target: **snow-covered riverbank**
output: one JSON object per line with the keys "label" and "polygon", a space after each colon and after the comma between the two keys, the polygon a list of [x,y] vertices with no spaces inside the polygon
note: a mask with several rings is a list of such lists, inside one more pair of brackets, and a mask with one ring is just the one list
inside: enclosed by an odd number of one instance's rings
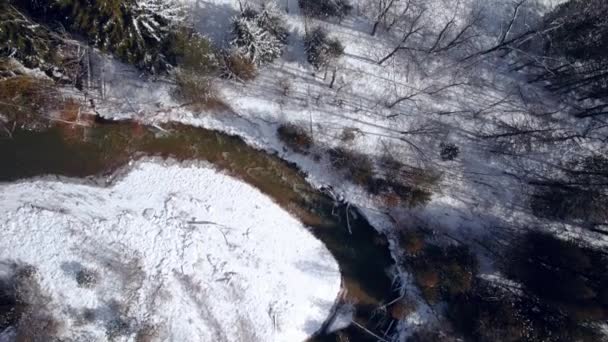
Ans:
{"label": "snow-covered riverbank", "polygon": [[[340,275],[338,265],[323,244],[308,232],[302,224],[253,187],[211,169],[192,166],[162,165],[148,161],[137,163],[127,175],[107,188],[62,181],[36,180],[0,186],[1,230],[0,259],[34,266],[43,291],[51,298],[51,311],[63,325],[62,333],[89,341],[105,340],[109,331],[119,323],[124,338],[134,337],[139,329],[153,327],[160,340],[292,341],[303,340],[318,329],[326,318],[340,289]],[[82,282],[82,274],[91,275],[91,284]]]}

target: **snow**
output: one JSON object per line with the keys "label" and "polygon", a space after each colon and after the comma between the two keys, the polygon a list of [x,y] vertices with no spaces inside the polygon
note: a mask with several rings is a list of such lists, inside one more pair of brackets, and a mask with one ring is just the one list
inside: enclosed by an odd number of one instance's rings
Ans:
{"label": "snow", "polygon": [[[279,0],[278,8],[287,8],[286,19],[290,32],[285,53],[277,61],[259,70],[259,76],[252,82],[218,81],[217,85],[223,101],[231,108],[224,113],[192,111],[172,99],[172,84],[139,79],[136,72],[117,63],[106,65],[107,98],[96,106],[101,115],[116,118],[133,118],[152,124],[173,121],[214,129],[241,136],[251,145],[279,153],[282,158],[294,162],[309,175],[308,180],[317,185],[329,184],[348,201],[364,209],[374,226],[389,237],[395,259],[400,255],[395,239],[394,223],[371,212],[386,210],[362,189],[347,181],[329,166],[323,150],[340,146],[377,157],[389,153],[407,164],[435,170],[443,174],[442,180],[430,203],[423,207],[392,210],[393,216],[404,222],[417,222],[468,241],[483,240],[502,227],[512,227],[514,232],[523,227],[547,227],[562,234],[582,234],[594,244],[607,246],[608,238],[590,234],[573,225],[538,219],[528,211],[529,187],[524,176],[543,173],[547,165],[578,155],[605,150],[606,127],[589,133],[585,139],[551,141],[544,144],[532,138],[525,140],[484,138],[493,134],[508,133],[512,128],[553,129],[555,135],[574,135],[591,123],[574,122],[567,114],[567,104],[554,97],[539,84],[528,84],[520,72],[511,70],[509,58],[491,56],[469,65],[458,62],[471,51],[480,51],[495,44],[511,18],[515,1],[464,0],[460,1],[431,0],[419,1],[427,10],[423,18],[426,31],[410,43],[427,47],[449,19],[454,17],[458,28],[473,13],[483,13],[469,50],[459,49],[441,54],[399,53],[381,66],[376,63],[394,48],[400,39],[401,33],[380,31],[374,38],[370,34],[376,0],[353,0],[354,13],[340,22],[302,18],[296,0]],[[180,0],[196,28],[219,46],[226,46],[230,40],[230,19],[239,12],[239,0]],[[316,25],[324,27],[345,45],[345,55],[337,65],[338,75],[334,89],[329,89],[329,77],[325,79],[307,63],[302,43],[305,31]],[[307,157],[285,150],[275,134],[278,125],[285,122],[294,123],[312,130],[317,150]],[[539,21],[542,15],[566,0],[530,0],[525,3],[515,21],[515,28],[523,29]],[[440,161],[438,150],[439,142],[452,142],[460,147],[460,157],[451,162]],[[434,318],[426,304],[421,302],[414,324],[421,324]],[[416,294],[406,271],[400,268],[401,287]],[[355,129],[358,133],[352,142],[341,142],[339,138],[344,129]],[[419,94],[391,109],[386,106],[401,96]],[[499,153],[503,147],[519,157],[508,157]],[[439,92],[433,91],[451,83],[463,83]],[[286,97],[281,91],[285,84],[291,85]],[[320,161],[314,160],[313,154],[322,155]],[[553,115],[529,115],[553,112]]]}
{"label": "snow", "polygon": [[[181,341],[300,341],[314,333],[328,316],[341,285],[339,267],[327,249],[302,224],[255,188],[201,164],[184,165],[147,160],[131,164],[127,173],[115,178],[104,187],[68,179],[39,179],[0,185],[0,227],[3,237],[0,241],[0,258],[36,266],[41,287],[52,299],[53,314],[64,324],[63,334],[84,341],[107,341],[106,327],[119,318],[129,324],[129,333],[122,339],[131,340],[138,329],[149,324],[158,328],[160,340]],[[75,275],[82,270],[92,270],[100,276],[92,288],[79,287]],[[80,324],[84,309],[92,309],[97,318],[87,324]]]}

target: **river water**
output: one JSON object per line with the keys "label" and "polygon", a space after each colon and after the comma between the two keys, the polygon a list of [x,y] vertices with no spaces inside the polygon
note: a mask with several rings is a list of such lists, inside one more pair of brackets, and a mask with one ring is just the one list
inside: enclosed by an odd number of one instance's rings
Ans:
{"label": "river water", "polygon": [[[16,129],[11,138],[0,138],[0,181],[5,182],[45,175],[58,175],[81,178],[90,176],[105,177],[131,160],[146,156],[158,156],[182,161],[195,160],[210,162],[218,168],[256,187],[294,215],[310,228],[312,233],[326,245],[340,265],[347,301],[355,303],[356,313],[354,318],[360,324],[377,333],[383,332],[389,322],[382,314],[378,315],[376,308],[396,297],[386,272],[393,264],[385,237],[377,232],[358,211],[355,207],[335,202],[332,197],[310,185],[306,180],[306,175],[295,166],[272,154],[250,147],[240,138],[215,131],[178,124],[168,124],[161,127],[148,127],[129,121],[95,123],[89,127],[58,125],[38,132]],[[350,337],[351,341],[376,340],[359,328],[352,326],[331,334],[321,330],[311,341],[336,341],[341,337]]]}

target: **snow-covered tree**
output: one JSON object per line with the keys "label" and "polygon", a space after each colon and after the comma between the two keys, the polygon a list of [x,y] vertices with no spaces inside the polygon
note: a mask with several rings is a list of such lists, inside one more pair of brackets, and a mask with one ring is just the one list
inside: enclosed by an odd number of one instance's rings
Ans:
{"label": "snow-covered tree", "polygon": [[343,55],[344,51],[344,48],[338,39],[328,37],[328,35],[326,31],[320,27],[317,27],[307,34],[304,41],[309,63],[315,67],[315,69],[320,69],[329,66],[334,61]]}
{"label": "snow-covered tree", "polygon": [[282,49],[287,37],[287,30],[285,26],[284,21],[277,8],[273,4],[263,6],[260,12],[250,7],[246,7],[239,16],[233,18],[233,32],[234,38],[230,43],[240,55],[245,57],[257,65],[260,65],[271,62],[282,54]]}
{"label": "snow-covered tree", "polygon": [[90,44],[103,50],[111,52],[124,61],[153,72],[167,70],[170,66],[167,60],[165,50],[171,44],[168,38],[171,30],[172,20],[176,8],[171,1],[151,0],[50,0],[46,1],[30,0],[23,1],[13,1],[19,6],[25,9],[35,17],[46,22],[56,22],[61,24],[65,27],[84,36]]}
{"label": "snow-covered tree", "polygon": [[10,4],[5,0],[0,0],[0,57],[12,57],[18,60],[26,66],[33,68],[39,68],[44,71],[50,71],[53,67],[53,63],[59,60],[58,52],[60,45],[59,39],[43,26],[37,24]]}
{"label": "snow-covered tree", "polygon": [[255,19],[258,25],[265,30],[269,32],[274,36],[280,41],[284,43],[286,42],[288,36],[288,32],[284,17],[279,9],[274,2],[269,2],[262,5],[262,9],[257,15]]}

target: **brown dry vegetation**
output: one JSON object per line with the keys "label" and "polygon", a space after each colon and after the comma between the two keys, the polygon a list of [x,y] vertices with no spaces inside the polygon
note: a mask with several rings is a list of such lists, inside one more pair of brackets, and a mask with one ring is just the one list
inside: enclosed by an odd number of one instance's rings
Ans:
{"label": "brown dry vegetation", "polygon": [[189,70],[183,69],[176,72],[176,87],[172,95],[179,101],[181,101],[183,106],[187,106],[196,111],[210,110],[213,111],[230,111],[230,107],[222,101],[215,87],[213,76],[203,75]]}
{"label": "brown dry vegetation", "polygon": [[363,154],[341,147],[328,150],[329,158],[331,164],[335,169],[344,171],[349,179],[356,184],[366,187],[369,189],[374,185],[374,165],[370,157],[364,154]]}
{"label": "brown dry vegetation", "polygon": [[47,79],[36,78],[29,76],[17,76],[0,80],[0,113],[6,118],[9,123],[13,123],[20,127],[25,127],[29,129],[41,129],[48,127],[49,121],[43,117],[47,111],[57,106],[59,99],[59,95],[52,81]]}
{"label": "brown dry vegetation", "polygon": [[6,122],[0,122],[1,133],[10,134],[16,127],[39,131],[47,129],[53,125],[59,125],[67,138],[76,134],[69,128],[73,128],[73,124],[86,125],[91,125],[95,119],[94,115],[86,110],[82,103],[75,99],[64,97],[60,92],[55,82],[46,78],[39,78],[26,75],[19,75],[0,79],[0,114]]}
{"label": "brown dry vegetation", "polygon": [[227,78],[235,78],[239,80],[246,81],[253,80],[257,75],[257,69],[255,64],[245,57],[237,53],[231,53],[223,58],[222,75]]}
{"label": "brown dry vegetation", "polygon": [[400,234],[400,244],[403,250],[407,255],[412,256],[416,256],[424,250],[425,244],[424,235],[420,232],[408,230],[403,230]]}
{"label": "brown dry vegetation", "polygon": [[160,330],[158,326],[150,324],[145,324],[136,332],[135,341],[136,342],[150,342],[157,341],[159,340]]}
{"label": "brown dry vegetation", "polygon": [[478,267],[477,259],[466,246],[455,245],[441,246],[434,244],[426,243],[423,238],[412,233],[403,233],[401,244],[406,246],[405,265],[412,272],[415,282],[428,302],[435,303],[441,300],[449,300],[455,296],[468,293],[473,286]]}
{"label": "brown dry vegetation", "polygon": [[283,143],[296,152],[302,153],[306,153],[313,146],[313,141],[311,137],[305,129],[299,126],[292,124],[281,124],[277,129],[277,136]]}
{"label": "brown dry vegetation", "polygon": [[417,309],[417,303],[412,299],[408,297],[405,297],[400,300],[392,304],[388,309],[389,313],[392,318],[396,320],[400,320],[404,319],[412,313]]}

